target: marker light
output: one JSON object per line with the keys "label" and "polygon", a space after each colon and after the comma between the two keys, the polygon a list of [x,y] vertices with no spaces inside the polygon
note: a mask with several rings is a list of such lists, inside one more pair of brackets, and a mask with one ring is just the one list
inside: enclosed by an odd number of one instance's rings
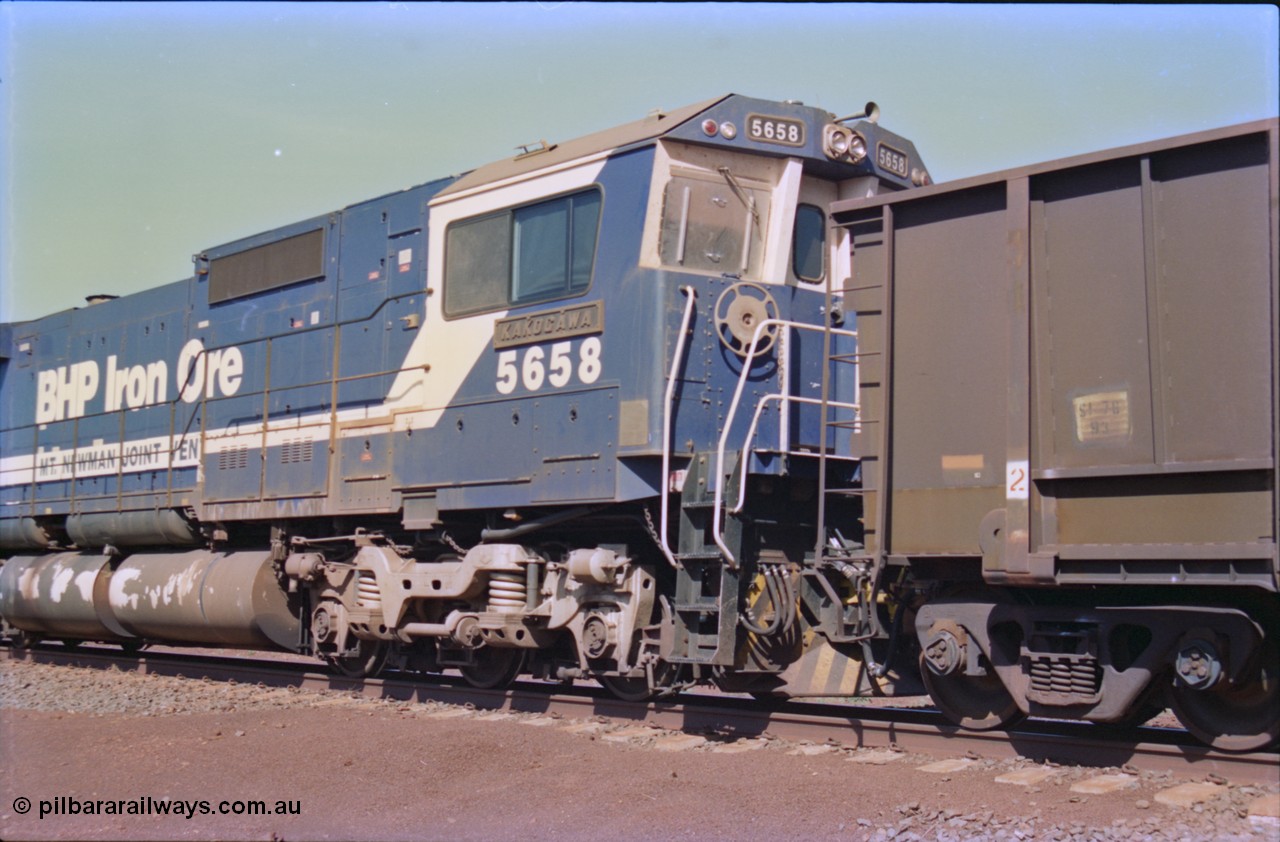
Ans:
{"label": "marker light", "polygon": [[716,121],[712,119],[705,119],[702,123],[702,130],[706,136],[713,137],[717,134],[719,127]]}
{"label": "marker light", "polygon": [[725,139],[732,140],[736,137],[737,131],[736,126],[731,122],[724,122],[720,128],[720,133]]}

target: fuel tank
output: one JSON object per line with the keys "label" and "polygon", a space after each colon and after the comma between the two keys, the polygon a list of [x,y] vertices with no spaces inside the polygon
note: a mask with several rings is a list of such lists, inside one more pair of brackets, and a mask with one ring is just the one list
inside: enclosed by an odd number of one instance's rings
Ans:
{"label": "fuel tank", "polygon": [[110,611],[123,628],[137,637],[178,642],[218,644],[222,646],[294,649],[299,641],[299,622],[288,607],[286,594],[281,590],[268,551],[217,553],[205,550],[194,550],[182,553],[137,553],[126,558],[111,575],[108,598]]}
{"label": "fuel tank", "polygon": [[0,568],[0,615],[15,627],[44,637],[114,641],[136,639],[229,647],[295,649],[300,639],[300,625],[279,585],[269,551],[221,553],[202,550],[175,553],[135,553],[111,567],[111,556],[74,552],[11,557]]}
{"label": "fuel tank", "polygon": [[64,552],[47,555],[11,557],[0,566],[0,615],[16,628],[48,637],[99,640],[121,640],[133,637],[119,625],[111,614],[107,601],[107,584],[111,575],[110,558],[101,554]]}

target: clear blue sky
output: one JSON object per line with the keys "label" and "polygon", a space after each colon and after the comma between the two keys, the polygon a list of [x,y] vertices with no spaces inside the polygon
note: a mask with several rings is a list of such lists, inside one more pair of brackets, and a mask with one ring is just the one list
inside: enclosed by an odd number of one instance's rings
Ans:
{"label": "clear blue sky", "polygon": [[80,304],[89,292],[123,294],[189,276],[191,254],[211,246],[509,155],[518,143],[568,138],[723,93],[797,99],[841,113],[855,111],[869,98],[881,103],[884,125],[913,139],[938,181],[1057,157],[1266,117],[1277,113],[1277,9],[1270,5],[1149,6],[517,3],[501,4],[42,3],[0,2],[0,321],[24,320]]}

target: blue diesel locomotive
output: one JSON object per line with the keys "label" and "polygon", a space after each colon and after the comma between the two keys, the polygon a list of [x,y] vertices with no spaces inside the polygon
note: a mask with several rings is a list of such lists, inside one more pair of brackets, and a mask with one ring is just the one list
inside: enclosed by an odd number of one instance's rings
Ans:
{"label": "blue diesel locomotive", "polygon": [[311,652],[342,673],[456,669],[476,687],[503,687],[521,673],[556,680],[593,679],[627,700],[710,682],[727,691],[792,697],[929,693],[941,711],[966,728],[1003,728],[1028,715],[1111,723],[1138,723],[1169,704],[1194,735],[1223,750],[1254,750],[1280,738],[1280,440],[1277,123],[1271,120],[935,185],[911,142],[880,127],[875,104],[844,118],[809,106],[728,95],[562,144],[532,144],[510,159],[198,253],[189,280],[0,329],[0,618],[16,638],[198,644]]}
{"label": "blue diesel locomotive", "polygon": [[[849,246],[828,227],[829,204],[929,181],[912,143],[881,128],[874,104],[846,119],[796,102],[767,102],[731,94],[565,143],[530,145],[513,158],[198,253],[191,279],[5,328],[0,527],[0,615],[29,637],[276,647],[317,654],[341,670],[372,674],[393,656],[425,669],[456,667],[473,683],[494,687],[523,671],[558,677],[592,676],[627,698],[707,678],[737,689],[869,693],[858,663],[871,644],[848,629],[830,640],[805,633],[794,604],[806,558],[813,559],[823,512],[840,511],[841,541],[859,542],[857,489],[858,469],[839,430],[858,423],[855,335],[827,281],[848,276]],[[833,609],[846,602],[858,578],[830,568],[821,589]]]}

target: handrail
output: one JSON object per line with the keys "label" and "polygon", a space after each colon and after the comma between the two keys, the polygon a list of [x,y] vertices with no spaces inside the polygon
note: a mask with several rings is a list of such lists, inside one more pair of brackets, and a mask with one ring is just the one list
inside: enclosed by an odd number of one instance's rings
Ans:
{"label": "handrail", "polygon": [[[722,432],[718,443],[712,532],[714,541],[732,570],[738,565],[736,559],[724,542],[722,531],[722,514],[724,483],[723,472],[724,456],[728,438],[755,357],[758,352],[759,342],[765,330],[774,326],[799,329],[857,338],[857,332],[838,329],[827,326],[796,322],[780,319],[765,319],[758,324],[745,357],[734,395],[727,413]],[[789,336],[783,335],[783,342],[789,341]]]}
{"label": "handrail", "polygon": [[660,481],[661,490],[659,543],[662,551],[669,563],[676,568],[680,566],[668,544],[670,477],[671,442],[674,395],[676,378],[684,356],[684,350],[696,303],[697,292],[691,285],[684,285],[679,288],[687,298],[680,331],[668,375],[664,397],[663,426],[662,467]]}
{"label": "handrail", "polygon": [[[821,406],[824,402],[819,398],[811,398],[780,393],[773,393],[762,397],[757,403],[756,409],[743,446],[744,453],[754,437],[765,405],[771,401],[778,401],[784,403],[794,402]],[[746,493],[746,472],[740,472],[739,494],[736,503],[728,510],[732,513],[739,513],[744,506]],[[831,401],[827,400],[826,406],[852,410],[856,413],[860,412],[861,408],[859,404]],[[797,451],[783,450],[779,452],[794,455],[804,455]]]}

